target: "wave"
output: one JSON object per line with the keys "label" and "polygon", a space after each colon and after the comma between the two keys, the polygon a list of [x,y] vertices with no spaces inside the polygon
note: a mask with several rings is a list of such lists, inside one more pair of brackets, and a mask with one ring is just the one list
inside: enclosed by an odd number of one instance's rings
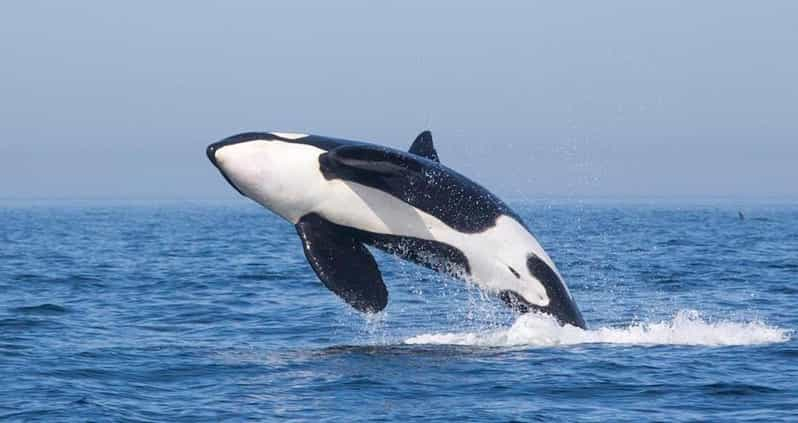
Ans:
{"label": "wave", "polygon": [[54,304],[46,303],[41,305],[31,306],[24,306],[12,308],[11,311],[13,312],[25,314],[60,314],[68,312],[67,308]]}
{"label": "wave", "polygon": [[792,331],[771,326],[759,321],[742,322],[724,321],[711,322],[702,318],[699,312],[692,310],[681,310],[671,320],[654,323],[637,323],[624,327],[604,327],[593,330],[584,330],[570,325],[560,326],[551,316],[529,313],[521,316],[508,328],[488,330],[483,332],[437,333],[418,335],[405,340],[405,344],[424,344],[482,346],[493,347],[528,346],[552,346],[596,343],[634,345],[678,345],[711,346],[753,345],[786,342],[790,339]]}

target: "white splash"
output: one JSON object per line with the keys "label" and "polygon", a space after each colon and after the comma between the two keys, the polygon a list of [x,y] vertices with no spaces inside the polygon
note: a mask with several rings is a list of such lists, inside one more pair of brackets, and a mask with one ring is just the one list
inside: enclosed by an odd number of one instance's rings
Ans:
{"label": "white splash", "polygon": [[685,310],[677,313],[672,320],[655,323],[638,323],[619,328],[606,327],[593,330],[585,330],[569,325],[561,326],[550,316],[529,313],[521,316],[508,328],[481,332],[422,334],[405,340],[405,344],[433,344],[501,347],[512,346],[551,346],[595,343],[637,345],[684,345],[709,346],[752,345],[785,342],[790,339],[791,331],[767,325],[759,321],[745,322],[724,321],[710,322],[703,319],[697,311]]}

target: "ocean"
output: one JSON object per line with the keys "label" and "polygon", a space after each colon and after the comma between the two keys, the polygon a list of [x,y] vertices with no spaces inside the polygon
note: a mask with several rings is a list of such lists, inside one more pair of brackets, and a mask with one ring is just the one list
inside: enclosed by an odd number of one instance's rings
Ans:
{"label": "ocean", "polygon": [[321,284],[305,260],[295,229],[259,206],[244,202],[3,202],[0,206],[0,421],[146,422],[253,421],[715,421],[798,421],[798,221],[798,205],[786,203],[537,200],[511,202],[558,265],[590,328],[560,327],[545,315],[514,315],[497,300],[468,285],[378,252],[376,256],[389,290],[389,305],[383,313],[368,317],[354,311]]}

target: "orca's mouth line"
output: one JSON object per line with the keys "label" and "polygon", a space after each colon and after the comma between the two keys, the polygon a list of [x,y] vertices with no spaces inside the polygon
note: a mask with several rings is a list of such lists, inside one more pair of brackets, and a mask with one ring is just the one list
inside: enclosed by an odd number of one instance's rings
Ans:
{"label": "orca's mouth line", "polygon": [[208,158],[211,162],[219,171],[227,182],[238,192],[243,196],[247,197],[230,179],[219,165],[216,159],[215,155],[218,150],[226,145],[229,145],[229,142],[222,141],[209,145],[206,150],[206,154]]}

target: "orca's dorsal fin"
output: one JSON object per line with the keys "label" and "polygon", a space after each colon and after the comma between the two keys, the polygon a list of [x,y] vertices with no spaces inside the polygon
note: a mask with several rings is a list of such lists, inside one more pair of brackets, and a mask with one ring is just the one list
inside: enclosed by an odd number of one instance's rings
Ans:
{"label": "orca's dorsal fin", "polygon": [[343,299],[354,308],[362,312],[374,313],[383,310],[387,304],[388,294],[375,260],[363,243],[353,238],[345,229],[334,224],[314,213],[302,217],[295,226],[302,241],[306,257],[311,266],[325,286]]}
{"label": "orca's dorsal fin", "polygon": [[433,142],[432,135],[429,130],[425,130],[418,135],[409,150],[410,153],[432,160],[436,162],[440,162],[439,157],[434,147]]}

